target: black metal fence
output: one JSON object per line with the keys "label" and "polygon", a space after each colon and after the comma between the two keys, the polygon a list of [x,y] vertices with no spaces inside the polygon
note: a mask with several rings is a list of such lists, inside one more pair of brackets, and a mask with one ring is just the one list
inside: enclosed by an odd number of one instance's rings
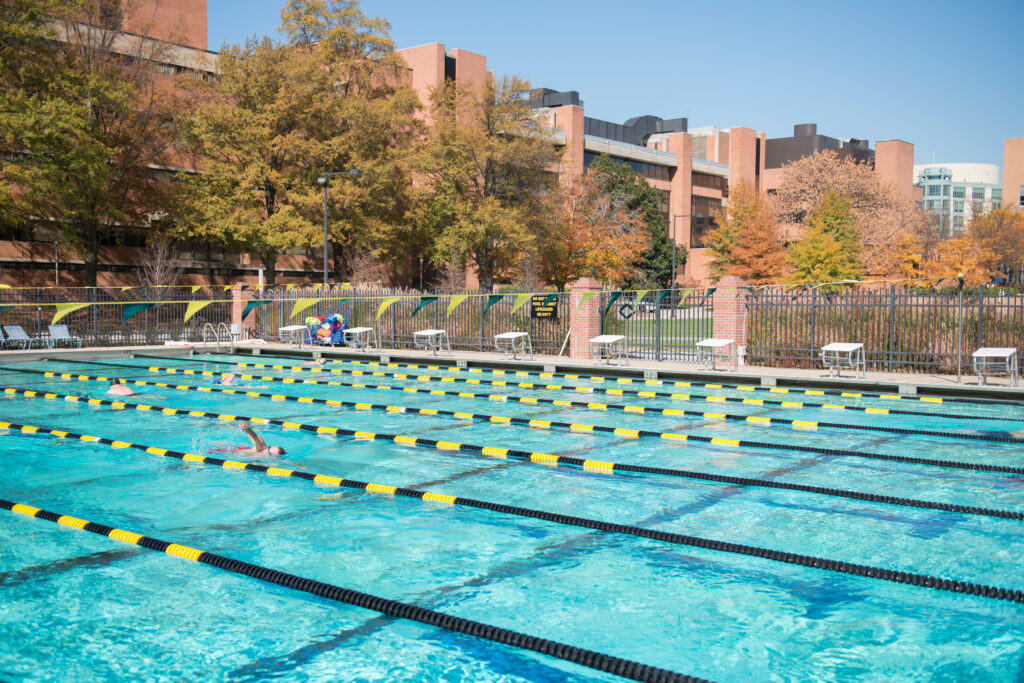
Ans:
{"label": "black metal fence", "polygon": [[702,339],[712,337],[713,321],[712,290],[699,289],[695,290],[657,290],[646,293],[638,299],[635,292],[615,293],[601,293],[602,334],[620,334],[625,336],[626,351],[630,358],[660,361],[696,361],[697,356],[695,344]]}
{"label": "black metal fence", "polygon": [[821,346],[834,342],[863,343],[869,368],[884,371],[918,371],[955,374],[970,369],[972,352],[981,347],[1014,347],[1024,350],[1024,295],[928,293],[892,287],[885,290],[857,290],[839,293],[826,293],[816,289],[796,291],[769,290],[749,293],[748,303],[748,332],[746,363],[787,367],[813,367],[819,362]]}
{"label": "black metal fence", "polygon": [[[376,330],[383,347],[397,349],[413,348],[413,332],[425,329],[446,329],[454,350],[494,351],[494,335],[512,331],[529,331],[535,352],[556,355],[561,351],[568,333],[570,320],[569,297],[567,293],[551,294],[556,314],[551,318],[536,318],[531,316],[531,306],[529,302],[514,312],[517,294],[512,292],[491,303],[490,296],[471,291],[451,293],[437,293],[374,287],[360,287],[344,290],[340,286],[314,291],[310,288],[268,291],[263,294],[254,294],[255,298],[273,301],[255,309],[256,335],[268,339],[278,339],[280,327],[305,323],[306,317],[327,316],[338,311],[344,316],[348,327],[370,327]],[[291,317],[295,301],[302,298],[325,299]],[[381,302],[387,297],[403,297],[388,308],[381,317],[376,318]],[[451,295],[471,295],[457,306],[449,316],[447,309]],[[423,297],[438,297],[436,301],[417,308]]]}
{"label": "black metal fence", "polygon": [[[55,304],[88,303],[88,307],[69,313],[57,323],[68,326],[70,334],[79,337],[87,346],[108,346],[158,344],[168,341],[199,342],[203,340],[203,328],[208,323],[215,327],[221,323],[231,326],[231,294],[218,287],[212,290],[206,287],[193,292],[191,287],[170,288],[95,289],[49,288],[0,289],[0,325],[20,325],[28,335],[44,339],[48,338],[48,327],[54,316]],[[139,312],[124,322],[125,307],[134,303],[143,303],[149,301],[170,301]],[[189,303],[194,301],[214,301],[195,314],[186,324],[184,318]]]}

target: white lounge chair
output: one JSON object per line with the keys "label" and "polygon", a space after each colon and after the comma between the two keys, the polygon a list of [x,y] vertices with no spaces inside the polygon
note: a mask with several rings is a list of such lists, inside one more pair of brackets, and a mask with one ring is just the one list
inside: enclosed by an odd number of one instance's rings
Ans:
{"label": "white lounge chair", "polygon": [[4,325],[3,328],[8,338],[7,345],[12,346],[16,344],[22,348],[31,349],[33,345],[38,343],[41,349],[44,347],[49,348],[49,340],[39,338],[29,337],[20,325]]}
{"label": "white lounge chair", "polygon": [[82,339],[77,336],[71,335],[67,325],[60,324],[56,325],[49,325],[50,347],[52,348],[62,343],[66,343],[69,346],[76,346],[81,349],[82,343]]}

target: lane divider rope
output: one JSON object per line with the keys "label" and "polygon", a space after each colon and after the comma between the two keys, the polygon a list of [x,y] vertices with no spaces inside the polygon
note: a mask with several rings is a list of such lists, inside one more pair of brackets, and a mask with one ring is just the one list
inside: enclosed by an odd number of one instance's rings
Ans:
{"label": "lane divider rope", "polygon": [[957,593],[967,594],[1024,604],[1024,591],[829,559],[779,551],[767,548],[628,525],[479,500],[356,481],[238,461],[226,460],[70,432],[13,423],[0,423],[0,428],[13,429],[29,434],[45,434],[86,442],[103,444],[115,449],[138,449],[148,453],[195,463],[218,465],[226,469],[258,472],[274,477],[291,477],[337,487],[361,489],[371,493],[400,496],[487,510],[498,513],[543,520],[557,524],[643,538],[672,544],[761,558],[777,562]]}
{"label": "lane divider rope", "polygon": [[[346,363],[379,367],[436,370],[452,372],[485,373],[525,377],[538,377],[543,379],[560,378],[597,382],[613,382],[623,384],[642,384],[650,386],[699,387],[708,388],[724,388],[746,391],[822,396],[836,396],[846,398],[876,398],[886,400],[898,400],[934,403],[960,403],[976,405],[1000,405],[1024,407],[1024,402],[974,399],[958,397],[944,397],[920,395],[909,395],[831,390],[822,390],[735,384],[643,379],[637,378],[601,376],[577,374],[503,370],[486,368],[431,365],[370,361],[355,359],[324,359],[330,364]],[[159,358],[161,357],[137,353],[137,357]],[[213,362],[202,359],[187,358],[193,362]],[[253,357],[247,354],[225,354],[226,355]]]}
{"label": "lane divider rope", "polygon": [[[831,456],[848,456],[919,465],[1020,475],[1024,473],[1024,468],[1017,467],[904,456],[863,451],[761,441],[727,439],[687,434],[688,441],[735,447],[743,447],[802,452]],[[414,387],[396,387],[389,385],[369,385],[336,381],[284,379],[285,383],[306,384],[323,384],[333,386],[360,388],[472,398],[584,408],[592,410],[616,410],[639,414],[681,415],[688,412],[674,409],[591,403],[495,394],[485,394],[422,389]],[[176,390],[234,394],[254,398],[268,398],[272,400],[333,405],[335,401],[311,397],[299,397],[221,388],[174,384],[142,380],[124,379],[123,382],[137,386],[151,386]],[[39,374],[68,380],[87,381],[109,381],[106,377],[60,373],[31,369],[12,369],[19,372]],[[768,425],[769,418],[746,416],[745,420],[753,424]],[[208,371],[189,371],[193,374],[212,376],[219,374]],[[707,418],[726,419],[726,415],[704,413]],[[240,377],[250,379],[268,378],[262,376],[240,375]]]}
{"label": "lane divider rope", "polygon": [[108,537],[114,540],[142,547],[313,595],[336,602],[350,605],[398,618],[417,622],[521,649],[529,650],[597,670],[633,680],[655,683],[698,683],[703,680],[637,662],[456,616],[326,583],[171,542],[6,500],[0,498],[0,507],[11,512]]}
{"label": "lane divider rope", "polygon": [[[944,430],[916,429],[912,428],[806,420],[794,420],[785,418],[752,416],[763,426],[778,424],[786,425],[799,430],[816,430],[820,428],[872,431],[897,434],[935,436],[948,438],[1011,443],[1024,443],[1024,439],[997,432],[968,433]],[[685,417],[697,417],[707,419],[721,419],[750,422],[748,415],[674,409],[664,409],[636,406],[628,412],[644,413],[648,412]],[[313,380],[262,375],[239,374],[241,378],[283,383],[343,386],[345,384],[322,380]],[[560,390],[554,386],[539,387],[535,385],[469,380],[462,378],[440,378],[422,377],[424,381],[483,383],[498,386],[508,386],[538,389]],[[157,366],[149,366],[148,371],[170,374],[194,375],[215,377],[224,374],[211,371]],[[661,394],[657,392],[634,392],[607,389],[597,392],[617,395],[628,394],[645,398],[662,396],[682,400],[689,400],[691,396],[683,394]],[[138,367],[88,361],[73,361],[129,369]],[[735,399],[744,403],[754,405],[769,405],[758,399]],[[386,385],[366,385],[354,383],[345,386],[379,389]],[[377,374],[355,371],[343,371],[346,375]],[[520,402],[547,402],[540,399],[523,400],[520,396]],[[890,412],[884,409],[869,409],[883,415]],[[389,386],[390,389],[408,391],[403,386]],[[459,396],[476,397],[472,394],[458,392]],[[891,411],[895,414],[905,414],[911,411]],[[564,405],[573,405],[571,401],[563,401]],[[1014,420],[1011,418],[995,418],[1001,420]],[[405,377],[394,376],[400,380]]]}
{"label": "lane divider rope", "polygon": [[[904,410],[812,402],[804,402],[693,394],[685,394],[627,389],[618,389],[584,386],[505,381],[458,377],[445,377],[376,371],[369,371],[273,364],[236,362],[215,360],[191,360],[195,362],[203,362],[261,369],[271,369],[300,372],[336,374],[359,376],[389,377],[395,380],[458,383],[475,385],[506,386],[542,391],[557,391],[606,395],[636,396],[642,398],[655,398],[716,403],[732,403],[761,406],[772,406],[790,409],[812,409],[845,410],[876,415],[889,415],[950,418],[955,419],[1005,421],[1024,423],[1024,419],[1011,417],[968,415]],[[179,369],[175,368],[161,368],[166,371]]]}
{"label": "lane divider rope", "polygon": [[[429,447],[439,451],[457,451],[547,465],[571,465],[592,473],[613,474],[621,472],[687,478],[733,486],[757,487],[801,492],[892,505],[1017,520],[1024,519],[1024,512],[971,506],[882,495],[873,493],[772,480],[603,461],[587,460],[565,456],[487,446],[430,440],[401,435],[372,435],[377,440],[388,440],[400,445]],[[370,433],[316,424],[307,424],[271,418],[179,409],[124,401],[81,397],[73,395],[22,389],[3,387],[3,394],[86,403],[91,406],[100,406],[166,415],[213,419],[223,421],[245,420],[257,424],[267,424],[319,434],[329,434],[367,439]],[[427,409],[408,409],[391,406],[363,404],[349,404],[371,409],[430,415],[441,413]],[[687,435],[667,433],[662,437],[679,442],[687,441]],[[505,423],[505,419],[491,417],[489,421]],[[332,405],[343,402],[327,402]],[[604,427],[607,431],[619,431]],[[722,440],[711,440],[720,444]]]}

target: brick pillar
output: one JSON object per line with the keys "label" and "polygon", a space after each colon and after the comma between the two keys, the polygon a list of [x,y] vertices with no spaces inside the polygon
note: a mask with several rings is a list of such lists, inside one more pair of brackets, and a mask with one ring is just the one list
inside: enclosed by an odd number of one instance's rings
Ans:
{"label": "brick pillar", "polygon": [[[570,358],[591,359],[589,344],[590,339],[600,334],[601,322],[600,283],[593,278],[585,277],[573,283],[570,287]],[[595,293],[587,302],[580,306],[583,295],[588,292]]]}
{"label": "brick pillar", "polygon": [[255,335],[255,313],[251,311],[243,322],[242,315],[246,304],[253,298],[252,289],[250,288],[243,291],[241,283],[236,283],[231,290],[232,300],[231,325],[241,325],[241,329],[248,328],[248,334],[242,334],[242,338],[251,337]]}
{"label": "brick pillar", "polygon": [[736,347],[747,346],[747,315],[746,302],[748,293],[746,289],[747,283],[743,280],[734,276],[724,276],[716,286],[717,288],[713,296],[713,336],[717,338],[734,339]]}

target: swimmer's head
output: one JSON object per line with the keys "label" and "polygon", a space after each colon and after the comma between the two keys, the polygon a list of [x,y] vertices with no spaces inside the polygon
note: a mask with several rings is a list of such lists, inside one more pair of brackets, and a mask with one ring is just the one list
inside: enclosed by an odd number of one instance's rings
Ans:
{"label": "swimmer's head", "polygon": [[221,384],[221,380],[219,378],[215,378],[212,383],[216,385],[219,384]]}
{"label": "swimmer's head", "polygon": [[119,379],[113,378],[115,379],[110,379],[110,386],[115,386],[120,384],[120,383]]}
{"label": "swimmer's head", "polygon": [[271,455],[285,455],[286,451],[282,447],[276,446],[272,446],[268,448],[268,453]]}

